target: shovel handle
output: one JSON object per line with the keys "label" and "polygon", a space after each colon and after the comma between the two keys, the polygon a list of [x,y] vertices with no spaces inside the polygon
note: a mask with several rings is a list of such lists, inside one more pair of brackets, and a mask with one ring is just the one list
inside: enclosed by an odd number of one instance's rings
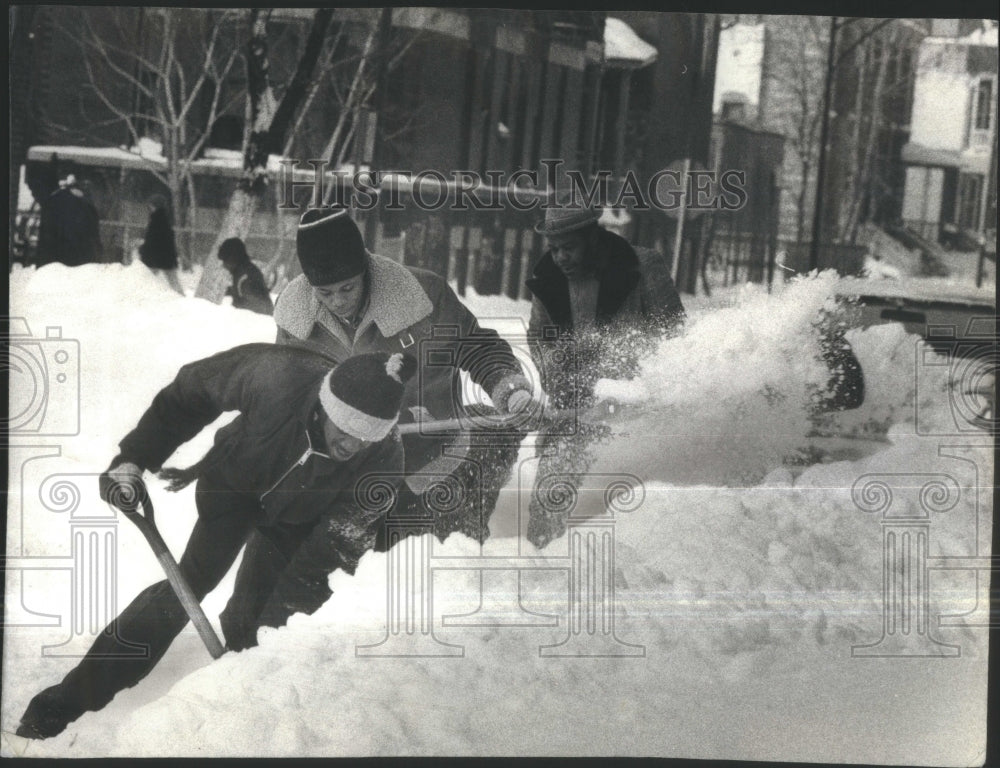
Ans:
{"label": "shovel handle", "polygon": [[472,428],[494,429],[498,430],[513,429],[533,431],[544,425],[575,417],[585,421],[604,419],[617,413],[620,404],[611,401],[606,401],[600,405],[587,409],[568,408],[564,409],[548,409],[539,414],[529,414],[519,413],[488,417],[481,415],[468,415],[463,418],[432,420],[418,420],[414,422],[399,424],[397,428],[401,435],[414,434],[458,432]]}
{"label": "shovel handle", "polygon": [[138,527],[150,545],[179,601],[192,622],[213,659],[218,658],[224,653],[224,648],[186,580],[181,572],[177,563],[155,525],[153,505],[147,494],[143,494],[141,502],[142,514],[136,508],[122,510],[126,517]]}

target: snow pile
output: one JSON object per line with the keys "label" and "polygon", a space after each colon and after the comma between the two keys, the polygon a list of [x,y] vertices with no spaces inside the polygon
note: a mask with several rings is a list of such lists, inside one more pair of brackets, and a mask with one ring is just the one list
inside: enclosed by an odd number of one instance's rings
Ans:
{"label": "snow pile", "polygon": [[[762,286],[746,285],[740,291],[733,305],[692,317],[683,335],[667,341],[643,361],[639,375],[632,381],[599,381],[596,394],[628,405],[636,403],[637,415],[620,421],[620,431],[652,440],[670,451],[650,452],[644,439],[629,441],[630,453],[618,461],[637,468],[644,478],[668,477],[680,482],[742,484],[757,481],[787,455],[799,449],[811,428],[808,407],[817,393],[827,391],[830,373],[820,358],[822,337],[817,325],[822,313],[838,312],[834,296],[837,279],[832,271],[793,281],[777,303]],[[612,449],[619,452],[624,446],[616,440]]]}
{"label": "snow pile", "polygon": [[610,16],[605,19],[604,34],[605,58],[609,61],[626,61],[631,62],[638,66],[646,66],[654,61],[658,53],[656,48],[645,41],[636,34],[629,25],[619,19]]}
{"label": "snow pile", "polygon": [[864,276],[869,278],[880,279],[898,280],[902,277],[903,273],[901,269],[897,267],[866,255],[863,270]]}
{"label": "snow pile", "polygon": [[[25,316],[33,337],[44,337],[48,326],[59,326],[62,338],[78,343],[80,369],[81,437],[63,444],[81,448],[81,456],[113,457],[117,441],[133,427],[157,391],[171,381],[182,364],[243,343],[274,341],[274,324],[269,317],[217,305],[204,300],[182,297],[171,289],[164,278],[153,273],[139,261],[127,266],[119,264],[94,264],[72,267],[54,263],[39,270],[15,266],[10,276],[11,316]],[[202,435],[210,446],[211,435]]]}
{"label": "snow pile", "polygon": [[[625,519],[618,529],[617,554],[628,582],[627,596],[642,595],[641,605],[650,612],[663,605],[683,606],[681,621],[663,624],[663,632],[674,642],[691,642],[691,626],[710,625],[716,629],[700,638],[699,651],[716,655],[721,665],[755,664],[757,669],[775,663],[778,655],[811,645],[847,647],[876,640],[882,601],[881,517],[861,511],[852,497],[852,487],[865,474],[895,475],[902,467],[929,469],[942,464],[935,445],[914,446],[901,439],[900,444],[860,461],[813,465],[796,477],[789,468],[774,469],[758,487],[739,489],[699,487],[682,490],[654,484],[645,488],[654,508]],[[978,506],[984,502],[972,485],[942,522],[935,524],[930,556],[974,556]],[[959,579],[955,591],[935,590],[935,608],[943,612],[959,612],[973,607]],[[990,450],[986,446],[971,455],[984,467],[990,466]],[[985,640],[966,629],[963,642]]]}
{"label": "snow pile", "polygon": [[[485,570],[434,570],[431,624],[437,640],[464,649],[458,657],[364,657],[357,650],[387,638],[387,563],[401,552],[367,554],[354,576],[332,575],[333,597],[312,616],[295,615],[284,629],[261,632],[260,647],[211,662],[192,629],[181,635],[151,676],[98,712],[85,715],[58,738],[26,745],[4,735],[3,753],[49,756],[605,755],[663,755],[704,758],[968,765],[980,760],[985,738],[986,630],[936,626],[938,614],[969,612],[975,605],[975,574],[933,572],[930,597],[933,634],[962,648],[954,659],[852,659],[852,645],[875,643],[882,632],[882,518],[855,505],[851,488],[865,475],[950,474],[963,491],[952,508],[931,521],[930,555],[980,555],[991,534],[992,461],[989,440],[964,436],[959,460],[942,456],[940,439],[919,437],[914,419],[943,427],[951,417],[948,366],[914,377],[916,339],[894,325],[851,331],[848,336],[866,373],[867,402],[857,413],[836,414],[824,428],[887,435],[879,453],[805,467],[811,424],[805,406],[829,374],[818,360],[817,315],[834,309],[837,279],[827,274],[793,283],[776,297],[749,286],[721,309],[693,309],[686,333],[657,347],[634,381],[602,383],[603,393],[627,403],[610,421],[618,435],[599,448],[592,473],[632,473],[644,482],[643,504],[614,518],[615,637],[643,656],[550,658],[539,650],[563,642],[568,633],[568,546],[562,538],[541,552],[498,532],[515,530],[537,462],[528,444],[496,510],[489,554],[529,551],[519,576],[522,608],[558,617],[558,626],[455,626],[442,618],[476,611]],[[53,555],[69,536],[65,520],[42,506],[31,467],[62,473],[99,473],[150,400],[184,362],[236,344],[273,339],[271,319],[177,295],[139,264],[15,270],[11,277],[12,314],[26,317],[36,337],[52,324],[80,343],[82,434],[59,440],[63,455],[29,463],[11,475],[11,503],[23,499],[22,515],[9,528],[8,555],[27,540],[34,554]],[[31,695],[61,678],[76,659],[38,653],[66,635],[65,627],[8,627],[4,646],[3,731],[11,732]],[[118,529],[119,607],[160,574],[139,534],[123,521]],[[193,488],[173,496],[151,479],[161,531],[178,554],[194,521]],[[24,581],[23,604],[66,616],[67,588],[55,572],[46,580]],[[470,294],[464,299],[481,318],[507,318],[513,336],[526,318],[527,303]],[[455,534],[442,546],[425,537],[415,542],[441,556],[476,558],[479,545]],[[202,604],[214,622],[232,589],[232,575]],[[211,440],[211,428],[182,450],[195,459]]]}

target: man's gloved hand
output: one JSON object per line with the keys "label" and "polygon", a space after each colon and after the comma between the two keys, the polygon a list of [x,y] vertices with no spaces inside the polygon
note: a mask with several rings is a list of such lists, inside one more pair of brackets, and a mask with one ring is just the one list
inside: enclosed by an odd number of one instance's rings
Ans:
{"label": "man's gloved hand", "polygon": [[507,413],[519,413],[530,407],[532,400],[532,396],[531,392],[525,389],[518,389],[510,394],[507,401]]}
{"label": "man's gloved hand", "polygon": [[112,466],[99,477],[99,490],[101,498],[106,502],[124,511],[134,511],[146,497],[146,490],[142,477],[143,470],[135,464],[130,462],[124,462]]}
{"label": "man's gloved hand", "polygon": [[501,412],[509,414],[541,414],[546,397],[543,391],[537,398],[534,394],[532,384],[526,377],[520,374],[512,374],[503,378],[498,384],[491,395],[494,404]]}

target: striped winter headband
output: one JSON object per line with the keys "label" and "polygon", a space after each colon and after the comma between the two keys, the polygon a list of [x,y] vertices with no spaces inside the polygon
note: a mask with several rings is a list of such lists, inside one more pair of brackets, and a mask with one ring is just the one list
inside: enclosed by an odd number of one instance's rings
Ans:
{"label": "striped winter headband", "polygon": [[397,421],[406,382],[411,378],[416,369],[416,360],[407,353],[365,353],[348,358],[327,374],[322,383],[319,395],[321,405],[328,418],[340,429],[357,438],[374,443],[386,437]]}

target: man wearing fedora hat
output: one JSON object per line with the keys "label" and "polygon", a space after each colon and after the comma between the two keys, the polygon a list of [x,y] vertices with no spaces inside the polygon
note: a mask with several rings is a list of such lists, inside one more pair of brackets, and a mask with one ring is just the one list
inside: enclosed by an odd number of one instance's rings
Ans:
{"label": "man wearing fedora hat", "polygon": [[[640,334],[654,339],[677,332],[685,317],[683,305],[662,257],[653,249],[633,248],[625,239],[599,226],[601,209],[575,201],[568,195],[561,195],[546,209],[544,221],[534,228],[545,237],[548,246],[526,283],[533,297],[528,335],[533,339],[548,338],[572,339],[575,348],[576,370],[586,370],[591,383],[599,378],[620,378],[634,373],[636,354],[622,354],[621,337]],[[547,394],[565,407],[568,394],[555,379],[561,371],[543,358],[543,346],[535,344],[533,349]],[[571,390],[575,400],[588,398],[587,388],[576,379]],[[581,354],[589,365],[581,366]]]}
{"label": "man wearing fedora hat", "polygon": [[[508,343],[491,329],[484,329],[443,278],[427,270],[407,266],[367,251],[360,231],[345,208],[306,210],[297,230],[297,254],[304,274],[292,280],[278,298],[274,312],[278,344],[293,344],[317,350],[338,361],[360,352],[407,351],[419,358],[419,373],[407,387],[403,401],[403,418],[420,421],[454,419],[463,415],[461,370],[490,397],[494,408],[502,414],[537,408],[540,395],[524,375]],[[435,519],[435,532],[441,539],[456,530],[483,541],[489,534],[487,523],[500,489],[509,475],[523,434],[498,435],[485,430],[473,430],[469,438],[473,444],[462,467],[476,467],[478,488],[469,488],[469,497],[483,502],[439,513]],[[406,473],[410,478],[435,461],[435,471],[440,468],[442,452],[454,436],[422,432],[404,436]],[[399,504],[412,507],[423,491],[411,482],[402,486]],[[435,353],[423,353],[424,342],[433,342]]]}
{"label": "man wearing fedora hat", "polygon": [[[532,355],[541,374],[543,387],[551,402],[560,409],[592,405],[592,386],[601,378],[628,378],[636,373],[639,357],[660,339],[676,333],[685,319],[684,307],[661,255],[650,249],[634,248],[623,238],[600,226],[601,208],[582,203],[563,193],[545,211],[545,220],[534,228],[546,238],[547,247],[526,283],[533,297],[529,327]],[[603,425],[581,422],[569,431],[554,425],[538,446],[542,457],[537,476],[563,475],[580,476],[588,469],[587,447],[607,429]],[[565,531],[565,509],[546,509],[546,493],[533,493],[529,513],[528,539],[541,548]]]}

